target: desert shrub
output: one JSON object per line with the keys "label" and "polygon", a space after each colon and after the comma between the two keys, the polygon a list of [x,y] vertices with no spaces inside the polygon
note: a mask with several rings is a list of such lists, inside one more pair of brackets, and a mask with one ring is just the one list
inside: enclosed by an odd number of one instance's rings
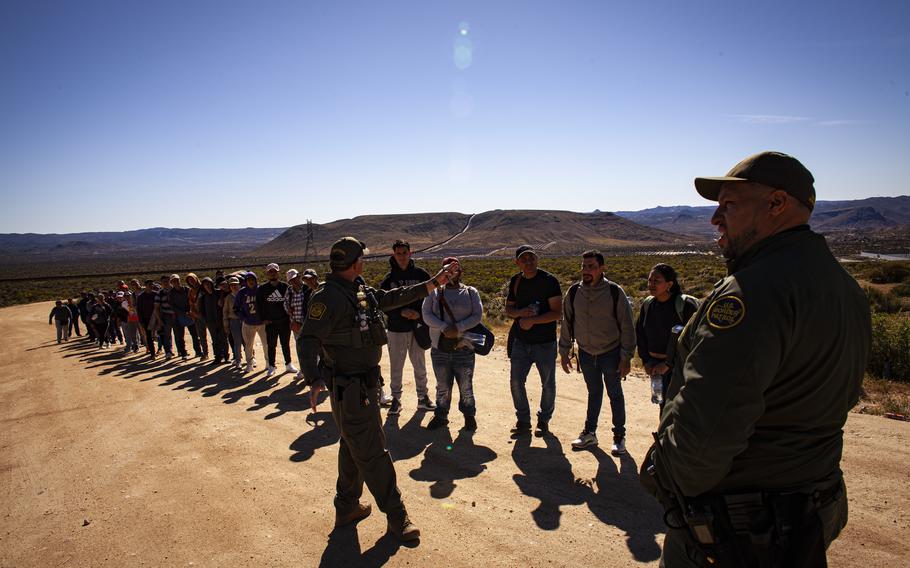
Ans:
{"label": "desert shrub", "polygon": [[873,311],[881,313],[888,313],[890,314],[899,312],[901,308],[901,302],[899,297],[891,293],[887,293],[872,287],[865,287],[864,289],[870,305]]}
{"label": "desert shrub", "polygon": [[880,313],[874,313],[872,317],[872,343],[869,363],[867,367],[868,371],[871,375],[906,382],[910,381],[910,319],[904,316]]}
{"label": "desert shrub", "polygon": [[910,274],[910,268],[906,265],[901,263],[885,262],[877,266],[870,272],[869,277],[872,282],[877,284],[898,283],[903,282]]}
{"label": "desert shrub", "polygon": [[893,294],[900,297],[910,297],[910,283],[903,283],[899,284],[892,289],[891,292]]}

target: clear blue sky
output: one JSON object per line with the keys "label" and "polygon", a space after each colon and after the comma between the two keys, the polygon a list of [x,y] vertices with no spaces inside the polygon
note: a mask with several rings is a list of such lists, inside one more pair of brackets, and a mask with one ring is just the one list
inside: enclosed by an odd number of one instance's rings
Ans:
{"label": "clear blue sky", "polygon": [[5,0],[0,6],[0,232],[65,232],[167,227],[276,227],[376,213],[443,211],[477,212],[497,208],[636,210],[658,205],[703,204],[691,185],[695,175],[721,175],[746,154],[773,148],[796,155],[813,171],[820,200],[910,194],[910,2],[586,1],[204,1],[66,1]]}

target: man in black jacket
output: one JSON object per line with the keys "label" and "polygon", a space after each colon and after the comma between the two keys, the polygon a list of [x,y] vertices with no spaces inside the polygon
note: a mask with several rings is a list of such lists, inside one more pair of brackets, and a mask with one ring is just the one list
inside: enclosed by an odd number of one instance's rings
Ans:
{"label": "man in black jacket", "polygon": [[[390,404],[389,415],[398,415],[401,411],[401,404],[403,369],[406,356],[410,359],[413,368],[418,400],[418,409],[434,411],[435,407],[428,393],[425,357],[424,349],[417,344],[414,333],[415,328],[421,321],[421,312],[422,300],[388,311],[388,347],[390,367],[391,398],[387,397],[383,389],[381,403]],[[428,281],[431,277],[426,271],[415,266],[409,243],[399,238],[392,246],[393,255],[389,259],[390,269],[378,287],[384,291]]]}
{"label": "man in black jacket", "polygon": [[284,308],[284,300],[289,285],[279,280],[279,266],[271,262],[266,268],[268,280],[257,288],[256,295],[257,310],[265,326],[267,342],[267,376],[272,376],[276,371],[276,358],[277,344],[280,336],[282,350],[285,362],[285,372],[297,374],[298,369],[292,364],[290,348],[290,321],[287,313]]}

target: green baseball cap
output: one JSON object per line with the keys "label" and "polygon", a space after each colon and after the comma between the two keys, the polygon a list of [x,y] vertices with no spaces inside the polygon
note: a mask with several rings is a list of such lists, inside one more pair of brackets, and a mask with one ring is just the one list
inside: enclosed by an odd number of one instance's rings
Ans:
{"label": "green baseball cap", "polygon": [[748,157],[737,164],[723,177],[696,177],[694,181],[696,189],[701,196],[712,201],[717,201],[721,188],[725,183],[738,182],[753,182],[785,191],[803,203],[812,211],[816,200],[813,176],[805,166],[795,158],[784,153],[773,151],[765,151]]}
{"label": "green baseball cap", "polygon": [[364,254],[368,254],[369,250],[363,242],[353,237],[348,236],[342,238],[334,243],[331,248],[330,257],[330,266],[333,268],[343,269],[348,267]]}

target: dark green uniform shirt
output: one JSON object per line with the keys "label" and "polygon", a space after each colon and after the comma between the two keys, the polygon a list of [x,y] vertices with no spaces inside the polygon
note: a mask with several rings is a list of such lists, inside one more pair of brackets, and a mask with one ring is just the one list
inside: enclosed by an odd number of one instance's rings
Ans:
{"label": "dark green uniform shirt", "polygon": [[680,336],[678,357],[658,433],[666,462],[656,467],[671,474],[686,497],[710,493],[736,493],[760,489],[810,491],[839,480],[843,438],[842,429],[849,411],[857,402],[871,344],[870,310],[862,289],[834,258],[823,237],[802,226],[766,238],[728,266],[728,276],[719,282]]}
{"label": "dark green uniform shirt", "polygon": [[[302,351],[301,365],[307,382],[318,380],[317,359],[322,347],[326,365],[337,375],[350,375],[363,373],[379,364],[386,331],[377,329],[382,323],[380,310],[386,310],[409,304],[427,296],[426,284],[422,283],[390,290],[379,290],[368,287],[359,282],[352,282],[330,274],[316,290],[309,301],[306,318],[301,331]],[[370,294],[375,300],[375,306],[370,299]]]}

